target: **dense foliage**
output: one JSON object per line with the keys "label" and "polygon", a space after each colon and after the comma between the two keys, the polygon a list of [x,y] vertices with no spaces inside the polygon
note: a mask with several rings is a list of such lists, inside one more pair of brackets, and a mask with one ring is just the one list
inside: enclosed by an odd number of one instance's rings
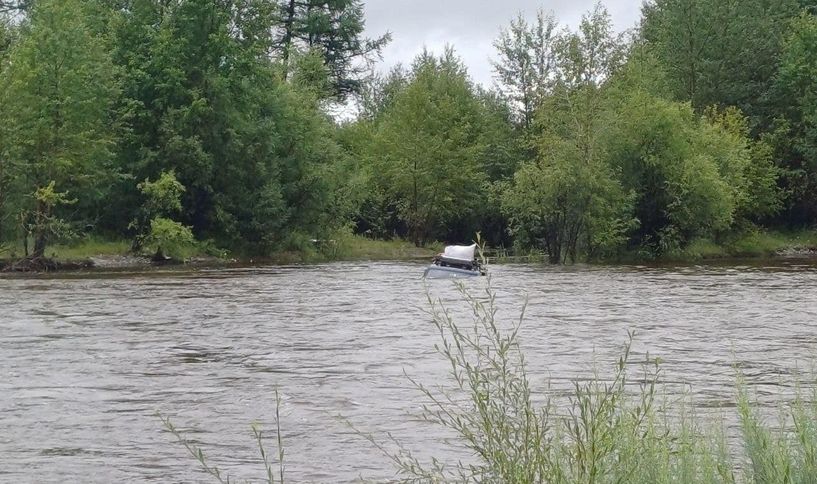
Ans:
{"label": "dense foliage", "polygon": [[[25,247],[26,256],[43,257],[49,244],[93,233],[132,240],[134,250],[157,250],[160,238],[174,238],[182,245],[211,240],[210,245],[251,254],[290,250],[352,230],[374,238],[405,237],[420,246],[434,241],[469,242],[479,230],[490,244],[545,251],[552,262],[634,253],[647,258],[680,251],[697,240],[719,241],[760,227],[809,228],[817,223],[817,25],[812,12],[795,0],[655,0],[645,4],[639,29],[618,35],[601,3],[572,31],[542,10],[532,20],[519,15],[498,32],[494,64],[496,84],[490,91],[474,83],[451,47],[438,55],[427,52],[384,75],[367,75],[389,37],[365,38],[362,1],[354,0],[87,0],[0,1],[0,241]],[[328,113],[357,106],[357,117],[340,123]]]}

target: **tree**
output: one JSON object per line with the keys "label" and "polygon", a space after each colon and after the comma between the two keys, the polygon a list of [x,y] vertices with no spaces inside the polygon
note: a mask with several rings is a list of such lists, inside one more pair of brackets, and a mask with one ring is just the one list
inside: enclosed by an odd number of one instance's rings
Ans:
{"label": "tree", "polygon": [[779,120],[778,129],[770,135],[773,140],[778,156],[787,162],[785,168],[785,182],[792,194],[792,202],[789,212],[789,220],[797,224],[817,223],[817,18],[805,13],[793,22],[792,29],[785,42],[782,57],[777,87],[780,93],[780,103],[783,107],[783,114]]}
{"label": "tree", "polygon": [[376,73],[364,83],[361,91],[358,97],[358,119],[373,120],[391,106],[397,94],[407,86],[410,74],[403,66],[398,64],[394,67],[385,75]]}
{"label": "tree", "polygon": [[476,206],[485,178],[480,156],[484,148],[481,125],[484,111],[475,93],[462,63],[450,48],[439,58],[425,52],[415,60],[410,80],[406,88],[396,95],[391,106],[386,109],[378,126],[375,151],[375,169],[388,196],[396,202],[398,217],[406,224],[410,238],[419,246],[438,237],[449,237],[455,235],[471,237],[474,231],[466,229],[467,235],[449,233],[446,228],[453,222],[469,218]]}
{"label": "tree", "polygon": [[272,40],[261,34],[258,25],[265,21],[265,11],[235,8],[244,2],[214,2],[207,0],[190,0],[164,5],[146,1],[123,13],[115,26],[116,44],[115,59],[123,68],[124,95],[119,108],[128,128],[120,146],[120,165],[133,178],[120,181],[120,216],[108,222],[122,232],[122,212],[131,220],[142,199],[132,180],[158,179],[162,172],[173,171],[184,188],[178,220],[200,239],[213,239],[232,248],[264,253],[304,239],[320,238],[345,223],[348,216],[342,185],[346,180],[336,172],[346,157],[334,141],[331,121],[318,109],[325,71],[310,57],[304,57],[288,83],[280,79],[277,66],[267,56]]}
{"label": "tree", "polygon": [[610,101],[610,128],[604,141],[613,170],[620,174],[622,187],[634,194],[632,218],[637,221],[627,233],[629,247],[657,255],[680,248],[693,238],[713,236],[731,227],[739,208],[747,201],[749,187],[746,175],[751,159],[748,139],[743,132],[733,132],[724,125],[734,114],[724,114],[722,119],[710,121],[695,114],[690,105],[660,99],[642,91],[629,91]]}
{"label": "tree", "polygon": [[511,21],[509,26],[501,30],[499,38],[493,42],[499,58],[493,65],[496,78],[499,82],[503,93],[513,104],[517,115],[517,121],[527,130],[531,128],[536,108],[540,105],[542,98],[546,95],[554,73],[554,46],[558,39],[556,29],[558,24],[553,14],[540,9],[537,13],[535,25],[530,25],[521,13]]}
{"label": "tree", "polygon": [[22,190],[16,194],[22,199],[17,203],[28,213],[28,225],[33,228],[34,246],[32,257],[43,257],[48,243],[61,232],[55,229],[63,226],[60,208],[71,201],[67,193],[74,197],[91,190],[95,184],[106,184],[111,152],[112,134],[109,110],[117,91],[113,67],[102,39],[91,31],[85,22],[90,4],[79,0],[39,0],[22,32],[21,39],[11,50],[9,63],[3,74],[2,104],[8,124],[7,156],[11,163],[10,170]]}
{"label": "tree", "polygon": [[544,248],[553,264],[577,259],[580,246],[591,252],[616,245],[629,225],[626,215],[629,199],[607,162],[601,137],[606,127],[603,119],[602,98],[602,85],[618,68],[622,59],[622,49],[613,33],[609,13],[598,3],[593,10],[583,17],[578,31],[562,36],[556,46],[556,83],[539,112],[537,127],[540,131],[537,142],[539,155],[535,161],[524,163],[504,195],[503,208],[510,220],[512,229],[526,243]]}
{"label": "tree", "polygon": [[[6,224],[10,217],[6,210],[7,200],[9,197],[9,189],[11,182],[10,164],[9,155],[9,144],[10,138],[8,131],[10,127],[8,123],[0,123],[0,245],[4,242],[7,234]],[[8,53],[12,44],[13,38],[13,30],[10,23],[4,15],[0,12],[0,79],[5,78],[5,71],[7,68]],[[0,104],[0,119],[7,119],[4,112],[5,108],[5,104]]]}
{"label": "tree", "polygon": [[709,105],[736,106],[749,117],[751,132],[755,135],[769,127],[776,114],[776,102],[774,98],[774,80],[779,64],[783,38],[790,22],[800,10],[797,0],[655,0],[644,7],[641,33],[666,68],[676,99],[691,102],[699,114]]}
{"label": "tree", "polygon": [[361,75],[368,71],[366,64],[371,61],[392,38],[388,33],[376,39],[362,38],[364,27],[363,3],[359,0],[281,0],[277,39],[275,50],[282,60],[285,78],[291,73],[291,59],[298,50],[316,52],[323,60],[330,73],[332,84],[331,94],[341,100],[352,94],[357,94],[361,89]]}
{"label": "tree", "polygon": [[543,137],[541,141],[543,145],[540,157],[537,161],[523,164],[514,177],[513,183],[505,192],[502,201],[502,208],[509,220],[512,231],[518,245],[538,247],[545,250],[551,263],[558,264],[578,260],[579,250],[584,249],[587,254],[595,254],[619,247],[626,238],[626,233],[632,222],[628,218],[630,198],[621,187],[608,166],[601,159],[593,158],[588,159],[574,140]]}
{"label": "tree", "polygon": [[185,190],[184,186],[176,180],[175,175],[172,171],[162,173],[156,181],[146,180],[136,186],[145,198],[138,217],[131,222],[131,227],[137,231],[137,235],[133,241],[132,249],[135,253],[145,247],[154,251],[154,260],[164,260],[168,257],[181,257],[185,249],[193,245],[195,239],[189,227],[185,226],[169,218],[181,211],[181,196]]}

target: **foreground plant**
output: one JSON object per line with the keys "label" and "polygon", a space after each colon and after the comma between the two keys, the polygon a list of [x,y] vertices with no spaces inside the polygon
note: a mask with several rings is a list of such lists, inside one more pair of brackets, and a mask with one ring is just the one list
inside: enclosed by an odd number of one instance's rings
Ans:
{"label": "foreground plant", "polygon": [[555,403],[548,397],[542,405],[535,404],[518,337],[524,314],[510,325],[497,321],[496,297],[489,280],[483,294],[477,298],[462,283],[457,287],[473,318],[468,325],[460,325],[441,301],[429,298],[432,319],[440,335],[437,351],[449,365],[453,389],[432,388],[409,378],[430,403],[423,407],[423,418],[455,432],[458,443],[473,457],[467,461],[423,463],[399,443],[384,444],[371,435],[363,436],[392,459],[405,482],[511,482],[516,483],[735,482],[734,469],[722,433],[706,435],[688,408],[671,408],[657,400],[660,369],[656,360],[647,357],[637,380],[630,377],[632,334],[627,342],[611,376],[607,379],[596,372],[585,382],[575,381],[572,393],[564,402]]}
{"label": "foreground plant", "polygon": [[[285,473],[284,460],[285,453],[281,431],[280,418],[281,396],[276,388],[275,392],[276,412],[276,429],[278,478],[276,482],[276,474],[273,469],[273,465],[264,445],[262,430],[254,423],[251,428],[259,450],[260,455],[264,465],[265,475],[265,481],[269,484],[284,484],[284,477]],[[177,440],[199,464],[200,469],[211,476],[218,482],[222,484],[229,484],[237,482],[224,473],[216,466],[211,464],[201,448],[190,440],[171,422],[170,418],[157,412],[158,416],[162,422],[166,430],[175,436]]]}

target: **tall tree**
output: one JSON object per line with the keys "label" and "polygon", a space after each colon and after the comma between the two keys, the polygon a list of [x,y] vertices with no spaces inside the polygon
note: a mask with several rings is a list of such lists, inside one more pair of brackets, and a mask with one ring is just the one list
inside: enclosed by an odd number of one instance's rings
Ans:
{"label": "tall tree", "polygon": [[540,132],[537,137],[538,155],[536,160],[524,163],[514,177],[514,183],[504,194],[503,207],[510,220],[513,231],[523,242],[545,249],[551,262],[558,263],[576,259],[581,247],[590,250],[605,245],[614,245],[628,226],[625,216],[628,200],[606,159],[602,138],[606,125],[603,119],[602,90],[604,82],[616,71],[622,60],[622,48],[613,32],[609,13],[598,3],[594,9],[583,17],[577,32],[564,35],[557,44],[555,61],[556,79],[553,89],[540,110],[537,122]]}
{"label": "tall tree", "polygon": [[117,91],[113,66],[102,39],[93,33],[86,22],[92,2],[77,0],[39,0],[32,12],[19,41],[11,51],[9,64],[3,73],[3,88],[0,100],[8,126],[6,134],[9,138],[7,151],[12,171],[22,199],[19,203],[27,212],[26,223],[34,238],[33,257],[42,257],[49,241],[66,228],[60,208],[82,194],[92,192],[94,184],[107,184],[106,175],[110,168],[112,137],[109,110]]}
{"label": "tall tree", "polygon": [[[9,153],[9,145],[10,137],[8,131],[11,127],[8,123],[0,123],[0,244],[3,243],[8,235],[7,225],[9,224],[10,216],[6,209],[7,201],[9,197],[9,188],[11,180]],[[9,51],[13,41],[13,29],[9,18],[4,14],[0,12],[0,79],[4,78],[5,70],[9,67],[7,63]],[[0,103],[0,119],[7,119],[4,113],[5,109],[4,105]]]}
{"label": "tall tree", "polygon": [[344,193],[331,184],[342,180],[334,174],[335,162],[344,157],[331,137],[331,123],[319,110],[314,90],[301,84],[317,73],[301,76],[297,71],[290,83],[281,82],[276,74],[276,67],[266,54],[272,41],[261,34],[265,11],[235,8],[247,2],[192,0],[164,5],[150,0],[142,0],[138,7],[125,12],[116,28],[116,59],[124,70],[124,94],[120,109],[129,127],[121,145],[120,158],[123,169],[134,177],[122,181],[121,211],[129,216],[110,220],[111,225],[135,218],[134,211],[142,199],[136,188],[137,180],[158,179],[163,171],[173,171],[185,189],[181,198],[180,224],[191,227],[198,238],[212,238],[231,247],[243,246],[248,250],[263,252],[278,248],[296,233],[313,239],[334,229],[345,220],[337,194]]}
{"label": "tall tree", "polygon": [[817,17],[805,13],[793,22],[792,29],[785,43],[778,81],[779,101],[783,109],[777,132],[770,137],[776,141],[777,155],[787,161],[785,179],[789,189],[792,193],[792,202],[789,212],[789,221],[797,225],[817,223]]}
{"label": "tall tree", "polygon": [[518,122],[527,130],[532,126],[535,111],[546,94],[553,79],[554,69],[554,47],[558,38],[556,30],[558,24],[553,14],[540,9],[537,13],[536,22],[531,26],[521,13],[511,21],[509,26],[501,30],[499,37],[494,43],[499,59],[493,63],[494,71],[503,93],[513,104],[516,109]]}
{"label": "tall tree", "polygon": [[450,48],[439,58],[426,52],[415,60],[409,84],[395,96],[393,103],[383,114],[378,129],[375,148],[376,172],[388,196],[396,201],[399,218],[407,225],[409,236],[418,246],[439,237],[473,236],[473,227],[467,228],[468,235],[448,233],[447,228],[450,223],[469,218],[477,206],[485,177],[481,155],[484,149],[483,128],[484,110],[467,75],[465,68]]}
{"label": "tall tree", "polygon": [[674,93],[677,99],[690,101],[699,113],[711,105],[736,106],[749,116],[752,132],[756,134],[769,127],[776,113],[773,95],[774,80],[779,64],[782,41],[791,19],[797,15],[800,9],[797,0],[656,0],[645,4],[641,29],[642,35],[652,47],[674,81]]}
{"label": "tall tree", "polygon": [[409,72],[400,64],[394,67],[385,75],[375,73],[372,77],[365,82],[358,98],[358,113],[360,118],[368,120],[372,120],[381,114],[391,106],[397,94],[406,87],[409,79]]}
{"label": "tall tree", "polygon": [[280,6],[280,18],[278,24],[278,40],[276,49],[283,63],[285,77],[291,73],[291,60],[297,53],[314,51],[320,55],[329,71],[332,85],[331,94],[342,100],[348,95],[358,93],[361,89],[361,76],[368,71],[367,63],[372,61],[373,56],[379,56],[381,49],[392,39],[389,33],[375,39],[363,38],[364,24],[363,3],[359,0],[282,0]]}

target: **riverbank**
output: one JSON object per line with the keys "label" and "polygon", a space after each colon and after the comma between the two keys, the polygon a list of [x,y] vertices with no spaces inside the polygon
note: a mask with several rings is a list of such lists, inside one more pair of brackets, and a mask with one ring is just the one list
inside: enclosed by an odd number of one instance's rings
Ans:
{"label": "riverbank", "polygon": [[[662,264],[669,263],[695,263],[705,261],[727,262],[733,260],[786,258],[806,257],[817,258],[817,230],[803,230],[787,232],[776,231],[762,232],[753,232],[729,236],[718,242],[708,239],[695,239],[687,247],[671,250],[659,257],[647,251],[631,250],[618,254],[582,262],[611,264],[652,263]],[[491,263],[547,263],[548,257],[544,251],[532,250],[522,253],[501,249],[488,249],[487,254]]]}
{"label": "riverbank", "polygon": [[773,231],[763,232],[750,232],[739,236],[727,237],[719,244],[709,239],[698,239],[694,241],[685,248],[669,252],[664,259],[668,261],[693,261],[719,259],[733,259],[784,257],[817,257],[817,230],[803,230],[788,232]]}
{"label": "riverbank", "polygon": [[429,259],[441,250],[441,246],[415,247],[412,243],[397,239],[389,241],[374,240],[359,236],[347,236],[330,240],[314,240],[308,245],[298,250],[281,251],[268,256],[246,255],[233,256],[225,251],[214,251],[209,247],[191,248],[184,260],[155,261],[146,255],[132,254],[129,241],[107,240],[91,237],[71,245],[56,245],[47,249],[47,257],[37,263],[33,263],[21,257],[14,248],[7,249],[4,257],[0,257],[0,272],[47,272],[52,271],[146,269],[157,266],[217,267],[234,265],[263,264],[285,265],[292,264],[310,264],[335,261],[359,261],[366,260],[391,261]]}
{"label": "riverbank", "polygon": [[[354,235],[346,235],[336,239],[312,241],[301,249],[281,251],[267,256],[246,254],[234,255],[203,246],[191,249],[184,260],[153,261],[149,256],[132,254],[129,241],[113,241],[92,237],[75,244],[52,246],[47,252],[47,261],[40,267],[20,261],[21,257],[9,248],[0,260],[0,271],[54,271],[77,270],[136,269],[172,265],[203,267],[255,264],[287,265],[292,264],[311,264],[335,261],[393,261],[430,259],[442,250],[442,244],[437,243],[427,247],[417,247],[405,240],[376,240]],[[621,256],[600,261],[610,263],[654,262],[661,263],[676,263],[710,261],[727,261],[731,259],[755,259],[785,257],[817,257],[817,231],[798,231],[794,232],[754,232],[725,239],[718,243],[708,239],[697,239],[685,248],[675,250],[657,258],[645,253],[629,252]],[[520,255],[501,249],[487,250],[490,263],[514,262],[546,263],[547,255],[535,250]]]}

